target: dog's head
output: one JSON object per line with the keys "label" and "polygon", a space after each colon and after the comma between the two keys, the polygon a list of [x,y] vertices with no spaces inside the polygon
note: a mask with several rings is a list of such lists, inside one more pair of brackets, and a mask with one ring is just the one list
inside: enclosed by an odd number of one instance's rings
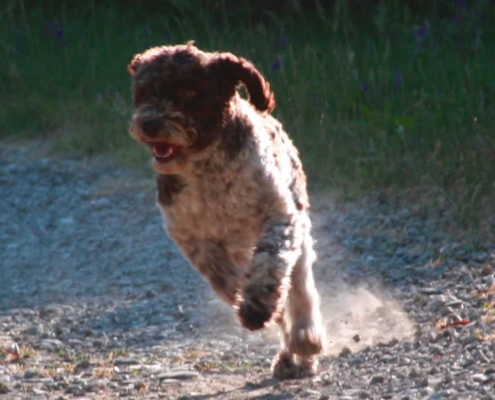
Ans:
{"label": "dog's head", "polygon": [[165,174],[178,174],[191,158],[196,157],[217,139],[228,117],[230,103],[239,85],[244,84],[248,94],[250,103],[260,112],[271,112],[275,106],[274,96],[268,84],[257,69],[249,62],[230,53],[209,53],[201,51],[190,42],[184,45],[155,47],[135,56],[127,68],[132,76],[132,86],[135,109],[130,129],[131,136],[136,140],[147,145],[153,153],[153,167],[157,172]]}

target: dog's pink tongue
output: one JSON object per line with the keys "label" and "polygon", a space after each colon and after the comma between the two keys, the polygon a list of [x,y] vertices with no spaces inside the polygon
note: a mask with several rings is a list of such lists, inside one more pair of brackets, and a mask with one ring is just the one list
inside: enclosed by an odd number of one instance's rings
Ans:
{"label": "dog's pink tongue", "polygon": [[171,145],[157,143],[153,145],[153,153],[160,156],[165,156],[169,154],[173,149]]}

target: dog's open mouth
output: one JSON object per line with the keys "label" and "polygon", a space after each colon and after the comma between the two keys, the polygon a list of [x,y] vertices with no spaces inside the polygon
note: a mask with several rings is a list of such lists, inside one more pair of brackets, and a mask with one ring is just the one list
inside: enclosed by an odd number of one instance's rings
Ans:
{"label": "dog's open mouth", "polygon": [[155,160],[160,163],[166,163],[170,161],[176,157],[180,152],[181,146],[165,143],[147,143],[147,144],[151,151],[153,155]]}

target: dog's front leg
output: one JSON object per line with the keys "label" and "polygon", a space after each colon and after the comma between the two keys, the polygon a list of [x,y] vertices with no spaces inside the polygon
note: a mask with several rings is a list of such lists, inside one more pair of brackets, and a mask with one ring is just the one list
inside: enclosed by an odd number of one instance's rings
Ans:
{"label": "dog's front leg", "polygon": [[265,228],[255,248],[252,261],[248,271],[240,303],[237,307],[239,319],[244,327],[251,330],[262,329],[270,320],[279,318],[284,306],[290,285],[290,276],[293,268],[301,254],[301,249],[304,233],[303,220],[297,215],[280,217],[268,224]]}

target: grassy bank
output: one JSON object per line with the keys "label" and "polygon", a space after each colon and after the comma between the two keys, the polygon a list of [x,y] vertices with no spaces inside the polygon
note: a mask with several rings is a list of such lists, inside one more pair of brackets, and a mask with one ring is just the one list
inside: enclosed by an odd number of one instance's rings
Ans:
{"label": "grassy bank", "polygon": [[154,8],[142,1],[133,7],[102,1],[66,2],[67,6],[47,6],[48,2],[9,0],[0,4],[0,138],[24,138],[45,136],[55,139],[58,150],[75,155],[85,155],[103,151],[128,164],[139,165],[146,163],[147,155],[129,139],[126,132],[130,113],[130,81],[125,67],[134,54],[154,45],[184,42],[194,38],[199,47],[209,50],[229,50],[252,60],[273,84],[278,101],[276,116],[282,120],[300,149],[312,183],[337,188],[351,196],[376,187],[396,188],[425,187],[442,191],[467,224],[477,226],[483,207],[490,207],[495,195],[495,12],[490,1],[482,0],[470,2],[452,1],[447,13],[439,14],[434,1],[426,14],[414,15],[398,1],[390,1],[368,9],[367,19],[357,19],[346,1],[336,1],[333,8],[314,8],[310,11],[284,14],[268,13],[260,20],[244,18],[250,10],[226,10],[219,1],[215,10],[199,7],[200,2],[169,0]]}

